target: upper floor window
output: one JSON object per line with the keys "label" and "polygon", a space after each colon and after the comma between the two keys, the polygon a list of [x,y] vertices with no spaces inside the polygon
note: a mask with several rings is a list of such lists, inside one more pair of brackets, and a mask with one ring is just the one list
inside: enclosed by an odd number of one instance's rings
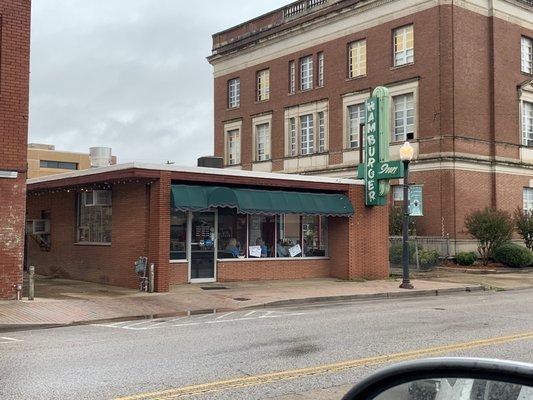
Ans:
{"label": "upper floor window", "polygon": [[289,61],[289,93],[293,94],[294,93],[296,92],[296,65],[294,60],[290,60],[292,61]]}
{"label": "upper floor window", "polygon": [[394,122],[393,135],[393,141],[401,141],[412,140],[414,137],[415,117],[414,98],[414,93],[407,93],[393,97]]}
{"label": "upper floor window", "polygon": [[319,52],[317,56],[318,70],[317,82],[317,86],[320,87],[324,86],[324,61],[325,61],[323,52]]}
{"label": "upper floor window", "polygon": [[525,146],[533,146],[533,103],[524,101],[522,103],[522,144]]}
{"label": "upper floor window", "polygon": [[240,106],[240,80],[239,78],[235,78],[228,81],[228,107],[231,108],[235,108]]}
{"label": "upper floor window", "polygon": [[365,122],[365,106],[363,102],[359,104],[355,104],[347,106],[347,144],[349,149],[357,148],[359,147],[360,125]]}
{"label": "upper floor window", "polygon": [[327,151],[327,102],[321,102],[307,105],[294,107],[285,111],[286,123],[286,154],[289,156],[308,155]]}
{"label": "upper floor window", "polygon": [[265,161],[270,159],[270,123],[266,122],[255,125],[255,142],[256,146],[255,153],[255,161]]}
{"label": "upper floor window", "polygon": [[399,66],[415,62],[414,61],[414,36],[413,25],[408,25],[394,30],[394,66]]}
{"label": "upper floor window", "polygon": [[300,155],[306,155],[314,153],[314,127],[313,114],[308,114],[300,117],[300,135],[301,139],[300,146]]}
{"label": "upper floor window", "polygon": [[524,188],[523,191],[523,209],[529,211],[533,211],[533,188]]}
{"label": "upper floor window", "polygon": [[112,195],[110,190],[91,190],[78,193],[78,207],[77,230],[77,241],[87,243],[111,243],[112,213]]}
{"label": "upper floor window", "polygon": [[241,145],[240,138],[240,129],[233,129],[226,132],[227,160],[227,165],[235,165],[240,164],[241,160],[240,149]]}
{"label": "upper floor window", "polygon": [[313,56],[308,56],[300,59],[300,90],[307,90],[312,89],[313,85]]}
{"label": "upper floor window", "polygon": [[365,39],[350,43],[348,47],[348,61],[349,69],[348,74],[349,78],[366,75],[366,41]]}
{"label": "upper floor window", "polygon": [[270,93],[270,89],[269,70],[265,69],[257,72],[257,101],[264,101],[269,100]]}
{"label": "upper floor window", "polygon": [[529,74],[533,74],[533,39],[522,37],[521,40],[521,71]]}

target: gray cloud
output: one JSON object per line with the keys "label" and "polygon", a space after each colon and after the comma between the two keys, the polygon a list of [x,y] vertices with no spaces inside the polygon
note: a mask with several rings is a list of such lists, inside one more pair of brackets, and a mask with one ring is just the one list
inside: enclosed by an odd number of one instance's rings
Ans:
{"label": "gray cloud", "polygon": [[288,3],[281,0],[260,1],[236,0],[193,2],[172,0],[38,0],[33,2],[32,19],[30,114],[30,141],[55,144],[58,149],[84,152],[91,146],[100,145],[111,146],[121,162],[131,161],[160,162],[172,160],[181,165],[193,165],[197,157],[213,153],[212,70],[205,58],[211,51],[211,34]]}

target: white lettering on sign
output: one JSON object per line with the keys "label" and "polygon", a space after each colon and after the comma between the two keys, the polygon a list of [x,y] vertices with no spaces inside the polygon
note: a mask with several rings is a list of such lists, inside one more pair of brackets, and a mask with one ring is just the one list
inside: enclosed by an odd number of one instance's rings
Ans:
{"label": "white lettering on sign", "polygon": [[398,168],[399,167],[393,166],[389,166],[389,164],[385,163],[381,164],[380,175],[383,174],[393,174],[397,172]]}

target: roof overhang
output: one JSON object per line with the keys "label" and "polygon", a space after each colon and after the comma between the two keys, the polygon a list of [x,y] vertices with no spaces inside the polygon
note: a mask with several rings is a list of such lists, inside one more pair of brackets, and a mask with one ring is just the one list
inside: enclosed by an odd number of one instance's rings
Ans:
{"label": "roof overhang", "polygon": [[27,184],[28,192],[37,191],[45,191],[62,188],[87,187],[91,185],[110,184],[127,181],[150,181],[157,180],[165,173],[169,173],[173,182],[216,184],[244,187],[285,188],[290,188],[294,190],[307,190],[341,192],[346,192],[351,185],[363,185],[362,180],[325,177],[319,176],[259,172],[230,169],[220,169],[200,167],[183,167],[179,166],[138,163],[132,162],[85,170],[70,172],[38,178],[28,179]]}

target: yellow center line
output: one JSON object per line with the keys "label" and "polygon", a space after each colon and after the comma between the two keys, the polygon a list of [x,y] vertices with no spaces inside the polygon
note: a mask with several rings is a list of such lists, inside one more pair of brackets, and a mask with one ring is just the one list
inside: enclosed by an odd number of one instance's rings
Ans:
{"label": "yellow center line", "polygon": [[345,361],[311,367],[295,369],[238,378],[159,391],[117,398],[116,400],[127,400],[170,399],[180,397],[190,396],[230,389],[267,384],[272,382],[302,378],[314,375],[336,373],[351,368],[379,364],[394,361],[403,361],[424,356],[437,355],[455,351],[506,343],[516,341],[533,339],[533,331],[517,334],[446,345],[431,347],[409,351]]}

